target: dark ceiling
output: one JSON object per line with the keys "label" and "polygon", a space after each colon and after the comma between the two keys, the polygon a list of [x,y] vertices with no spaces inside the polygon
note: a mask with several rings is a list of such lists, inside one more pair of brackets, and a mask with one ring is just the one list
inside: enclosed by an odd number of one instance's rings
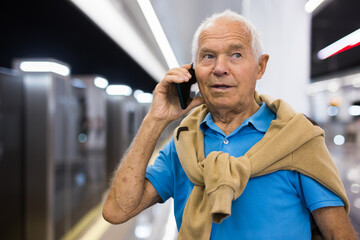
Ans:
{"label": "dark ceiling", "polygon": [[355,47],[347,51],[338,54],[322,61],[317,59],[316,55],[318,51],[356,30],[360,28],[360,0],[333,0],[316,15],[312,18],[312,42],[311,51],[312,55],[311,68],[311,72],[312,78],[314,78],[334,72],[342,71],[360,66],[360,46]]}
{"label": "dark ceiling", "polygon": [[[72,74],[99,74],[104,76],[113,84],[126,84],[135,89],[141,89],[147,92],[151,92],[156,84],[152,77],[148,74],[130,57],[70,2],[65,0],[51,1],[35,1],[1,1],[0,6],[0,67],[11,68],[13,58],[33,58],[37,57],[54,58],[70,64],[72,68]],[[360,46],[354,48],[322,61],[316,59],[316,52],[344,36],[360,28],[360,0],[333,0],[314,17],[312,25],[311,62],[311,73],[312,79],[332,72],[360,66]]]}
{"label": "dark ceiling", "polygon": [[62,0],[40,1],[37,0],[33,1],[1,1],[0,6],[0,22],[1,26],[0,39],[0,67],[12,68],[12,60],[15,58],[33,58],[37,57],[42,58],[54,58],[67,63],[72,67],[72,74],[99,74],[105,77],[113,84],[126,84],[130,86],[134,89],[141,89],[147,92],[152,92],[156,84],[155,80],[148,74],[124,51],[118,46],[69,1]]}

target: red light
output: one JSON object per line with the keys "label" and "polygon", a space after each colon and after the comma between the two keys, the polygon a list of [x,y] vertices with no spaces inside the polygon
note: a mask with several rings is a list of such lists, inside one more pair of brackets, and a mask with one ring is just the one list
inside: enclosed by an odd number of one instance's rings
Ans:
{"label": "red light", "polygon": [[326,58],[323,59],[326,59],[333,56],[345,51],[346,51],[360,45],[360,42],[357,43],[353,45],[349,45],[339,50]]}

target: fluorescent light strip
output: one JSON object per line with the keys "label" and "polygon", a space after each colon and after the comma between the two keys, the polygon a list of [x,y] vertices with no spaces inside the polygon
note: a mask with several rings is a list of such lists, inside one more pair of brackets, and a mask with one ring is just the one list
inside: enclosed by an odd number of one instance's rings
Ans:
{"label": "fluorescent light strip", "polygon": [[360,116],[360,106],[358,105],[351,105],[348,109],[348,113],[352,116]]}
{"label": "fluorescent light strip", "polygon": [[109,95],[113,95],[130,96],[132,94],[132,90],[129,86],[125,85],[109,85],[106,89],[106,93]]}
{"label": "fluorescent light strip", "polygon": [[55,62],[47,61],[24,61],[20,63],[19,67],[22,71],[27,72],[51,72],[64,76],[68,76],[70,75],[70,71],[69,67],[66,66]]}
{"label": "fluorescent light strip", "polygon": [[163,55],[170,69],[179,66],[178,62],[165,34],[161,25],[151,4],[149,0],[137,0],[138,3],[147,21],[154,36]]}
{"label": "fluorescent light strip", "polygon": [[323,60],[339,53],[350,49],[360,45],[360,27],[359,29],[344,37],[335,42],[328,46],[318,52],[317,57],[321,60]]}
{"label": "fluorescent light strip", "polygon": [[139,95],[138,93],[136,97],[135,97],[138,102],[141,103],[151,103],[153,99],[153,95],[150,93],[140,93]]}
{"label": "fluorescent light strip", "polygon": [[105,89],[109,84],[107,79],[100,77],[96,77],[94,80],[94,85],[99,88]]}
{"label": "fluorescent light strip", "polygon": [[70,0],[91,19],[109,36],[135,60],[157,81],[161,81],[166,71],[158,59],[154,55],[147,46],[144,41],[133,28],[133,27],[126,18],[126,14],[125,10],[115,7],[111,0]]}
{"label": "fluorescent light strip", "polygon": [[307,13],[311,13],[315,11],[325,0],[310,0],[305,3],[305,10]]}

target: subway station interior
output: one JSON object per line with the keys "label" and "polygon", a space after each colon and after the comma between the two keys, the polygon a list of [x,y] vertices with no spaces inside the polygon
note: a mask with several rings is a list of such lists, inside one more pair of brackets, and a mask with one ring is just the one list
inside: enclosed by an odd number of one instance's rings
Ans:
{"label": "subway station interior", "polygon": [[[0,2],[0,195],[0,239],[19,240],[105,240],[176,239],[178,232],[175,223],[172,200],[155,205],[122,225],[112,225],[102,218],[102,208],[113,174],[136,134],[151,105],[156,84],[161,81],[169,69],[191,63],[191,42],[195,31],[204,18],[229,8],[250,20],[260,31],[266,53],[270,55],[266,73],[257,84],[257,92],[286,100],[296,110],[315,120],[325,131],[326,144],[338,170],[350,202],[350,219],[356,233],[360,236],[360,25],[360,0],[171,0],[72,0],[43,2],[36,0],[22,3],[7,1]],[[170,138],[181,119],[168,126],[160,137],[149,163],[154,162],[158,152]]]}

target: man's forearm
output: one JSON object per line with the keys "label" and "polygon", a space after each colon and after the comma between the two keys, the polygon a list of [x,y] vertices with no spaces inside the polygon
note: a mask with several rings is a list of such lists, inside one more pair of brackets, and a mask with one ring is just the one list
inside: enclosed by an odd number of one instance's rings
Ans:
{"label": "man's forearm", "polygon": [[324,207],[313,211],[313,215],[316,222],[319,228],[325,239],[353,240],[357,239],[355,232],[351,224],[349,217],[348,217],[344,207]]}
{"label": "man's forearm", "polygon": [[128,213],[135,209],[139,204],[144,193],[145,173],[148,162],[153,152],[158,139],[168,123],[153,120],[148,114],[145,118],[140,128],[138,133],[121,162],[115,174],[111,184],[110,193],[107,201],[112,201],[112,205],[116,204],[123,212]]}

